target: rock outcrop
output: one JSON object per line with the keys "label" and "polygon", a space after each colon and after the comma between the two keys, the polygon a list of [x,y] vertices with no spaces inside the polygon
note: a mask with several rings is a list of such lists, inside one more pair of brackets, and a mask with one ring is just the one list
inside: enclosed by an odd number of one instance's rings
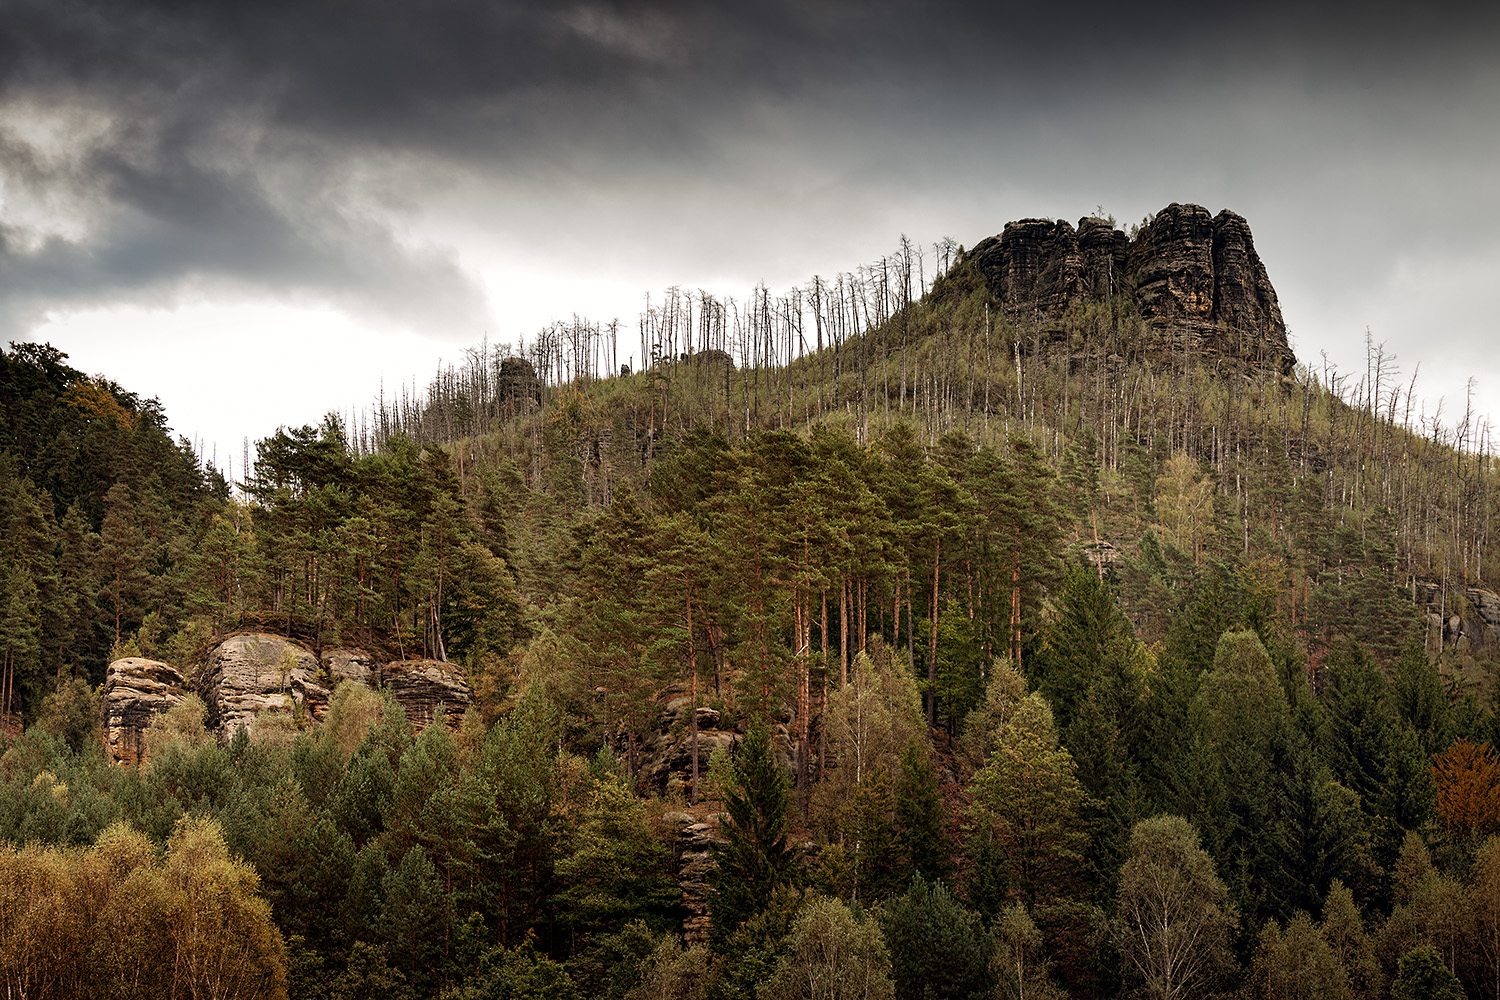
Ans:
{"label": "rock outcrop", "polygon": [[529,412],[541,403],[541,383],[531,362],[519,357],[507,357],[499,363],[498,396],[505,413],[521,414]]}
{"label": "rock outcrop", "polygon": [[325,648],[320,659],[298,641],[267,633],[243,633],[228,637],[210,651],[205,664],[193,672],[198,681],[191,687],[181,671],[168,664],[141,658],[120,659],[108,666],[101,713],[107,749],[114,762],[133,765],[140,763],[145,730],[154,716],[176,705],[191,688],[205,703],[205,724],[222,743],[231,740],[242,724],[253,740],[292,738],[299,723],[321,721],[328,708],[332,689],[345,682],[387,689],[416,729],[429,725],[439,704],[444,706],[449,726],[457,728],[470,702],[470,691],[460,667],[434,660],[401,661],[382,665],[362,648]]}
{"label": "rock outcrop", "polygon": [[456,729],[470,703],[470,689],[461,668],[454,664],[435,660],[418,659],[393,662],[383,666],[378,681],[405,710],[408,721],[420,729],[431,723],[439,705],[443,707],[448,728]]}
{"label": "rock outcrop", "polygon": [[322,682],[320,665],[316,657],[296,641],[260,632],[231,636],[212,650],[199,684],[199,692],[206,706],[205,724],[224,741],[231,739],[241,724],[252,730],[256,717],[267,710],[293,714],[300,710],[318,718],[328,703],[329,689]]}
{"label": "rock outcrop", "polygon": [[166,663],[139,657],[128,657],[112,662],[107,669],[101,709],[103,733],[107,751],[115,762],[134,765],[140,762],[144,749],[144,733],[152,718],[179,703],[187,689],[186,679],[178,669]]}
{"label": "rock outcrop", "polygon": [[1420,581],[1415,584],[1415,598],[1422,608],[1430,640],[1440,640],[1446,646],[1463,646],[1475,650],[1500,646],[1500,594],[1483,588],[1469,587],[1463,589],[1461,598],[1456,591],[1444,591],[1438,582]]}
{"label": "rock outcrop", "polygon": [[711,928],[711,877],[717,866],[712,851],[718,836],[718,815],[710,813],[703,819],[689,811],[666,813],[662,821],[676,829],[677,880],[683,891],[682,905],[686,914],[682,926],[684,939],[689,944],[707,941]]}
{"label": "rock outcrop", "polygon": [[[641,769],[641,780],[661,792],[666,792],[674,775],[684,786],[690,782],[692,762],[692,740],[687,718],[690,699],[686,695],[669,699],[664,709],[661,726],[654,740],[646,746]],[[735,746],[743,737],[734,730],[719,730],[719,713],[710,707],[700,705],[697,710],[700,778],[706,774],[710,757],[717,748],[732,754]]]}
{"label": "rock outcrop", "polygon": [[354,648],[333,648],[322,651],[321,664],[324,673],[330,682],[330,687],[346,681],[351,681],[373,687],[378,687],[379,668],[370,653],[362,649]]}
{"label": "rock outcrop", "polygon": [[1140,346],[1161,353],[1190,351],[1198,354],[1236,359],[1260,370],[1288,375],[1295,363],[1275,292],[1255,248],[1247,222],[1228,209],[1213,217],[1202,206],[1173,204],[1161,211],[1131,239],[1107,221],[1087,216],[1075,228],[1066,221],[1029,219],[1008,223],[1001,234],[978,243],[971,254],[990,290],[1016,325],[1039,333],[1050,332],[1064,313],[1077,302],[1123,293],[1133,296],[1151,332],[1150,343]]}

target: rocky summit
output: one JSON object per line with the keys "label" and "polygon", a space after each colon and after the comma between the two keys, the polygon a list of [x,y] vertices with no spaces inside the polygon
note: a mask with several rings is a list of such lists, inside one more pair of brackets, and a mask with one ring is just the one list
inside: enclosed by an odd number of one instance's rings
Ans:
{"label": "rocky summit", "polygon": [[1050,341],[1069,309],[1088,300],[1126,296],[1133,300],[1151,335],[1145,350],[1162,355],[1186,352],[1201,357],[1242,362],[1257,370],[1289,375],[1295,363],[1276,295],[1244,218],[1226,209],[1213,216],[1201,205],[1172,203],[1129,236],[1102,218],[1084,217],[1076,227],[1063,220],[1027,219],[1008,223],[1001,234],[981,241],[970,253],[991,292],[1018,329]]}

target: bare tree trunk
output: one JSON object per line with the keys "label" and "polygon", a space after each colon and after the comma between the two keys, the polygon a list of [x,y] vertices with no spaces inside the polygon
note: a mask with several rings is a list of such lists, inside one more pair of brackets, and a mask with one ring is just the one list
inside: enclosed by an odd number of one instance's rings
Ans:
{"label": "bare tree trunk", "polygon": [[935,711],[937,696],[936,686],[937,674],[938,606],[941,539],[940,534],[935,541],[934,558],[933,591],[931,608],[930,653],[928,669],[928,682],[929,692],[927,718],[929,730],[935,729]]}

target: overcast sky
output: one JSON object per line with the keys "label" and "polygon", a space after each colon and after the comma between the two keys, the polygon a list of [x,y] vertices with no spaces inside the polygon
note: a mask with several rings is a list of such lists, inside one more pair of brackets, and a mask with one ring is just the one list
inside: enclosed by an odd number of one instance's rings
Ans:
{"label": "overcast sky", "polygon": [[80,368],[162,401],[174,429],[239,464],[240,441],[366,404],[481,341],[512,342],[572,313],[634,325],[645,295],[675,284],[743,297],[758,281],[777,291],[874,260],[904,235],[928,245],[947,235],[968,247],[1020,217],[1079,218],[1101,207],[1125,225],[1176,200],[1244,214],[1279,297],[1300,360],[1363,371],[1365,334],[1385,345],[1432,409],[1458,414],[1471,376],[1484,412],[1500,414],[1500,5],[1127,4],[739,3],[426,0],[0,0],[0,340],[50,340]]}

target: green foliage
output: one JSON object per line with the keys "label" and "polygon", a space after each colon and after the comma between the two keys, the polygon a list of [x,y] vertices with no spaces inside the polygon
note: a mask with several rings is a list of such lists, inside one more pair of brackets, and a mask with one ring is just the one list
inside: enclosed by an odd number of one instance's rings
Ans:
{"label": "green foliage", "polygon": [[1331,662],[1323,699],[1324,710],[1319,739],[1320,749],[1335,778],[1359,797],[1380,860],[1386,864],[1394,861],[1402,831],[1419,828],[1430,817],[1435,795],[1415,732],[1400,724],[1385,676],[1361,648],[1347,643]]}
{"label": "green foliage", "polygon": [[1463,1000],[1465,995],[1457,978],[1443,963],[1436,950],[1428,945],[1413,950],[1402,957],[1391,990],[1392,1000]]}
{"label": "green foliage", "polygon": [[444,1000],[580,1000],[582,994],[563,968],[535,948],[529,939],[512,949],[496,948],[485,953],[478,967],[462,986],[443,991],[440,995]]}
{"label": "green foliage", "polygon": [[789,844],[791,799],[786,774],[776,759],[765,723],[753,722],[739,750],[733,786],[726,790],[727,822],[720,827],[725,841],[714,845],[715,870],[711,882],[715,941],[719,941],[767,907],[777,889],[796,882],[797,853]]}
{"label": "green foliage", "polygon": [[71,678],[45,698],[37,723],[41,728],[76,752],[83,752],[99,745],[102,739],[99,721],[99,706],[96,694],[82,678]]}
{"label": "green foliage", "polygon": [[891,902],[884,921],[885,937],[890,951],[896,998],[903,1000],[976,1000],[989,996],[992,944],[975,915],[967,912],[943,883],[930,883],[915,875],[907,892]]}
{"label": "green foliage", "polygon": [[[1238,906],[1252,992],[1344,994],[1379,997],[1400,956],[1429,941],[1472,992],[1494,993],[1490,783],[1475,783],[1464,823],[1452,801],[1435,826],[1432,760],[1447,794],[1455,739],[1494,743],[1485,649],[1434,655],[1408,639],[1425,579],[1452,581],[1443,610],[1474,618],[1463,587],[1493,587],[1483,455],[1354,405],[1305,369],[1283,383],[1215,376],[1185,357],[1157,364],[1134,305],[1119,295],[1079,306],[1051,330],[1018,330],[998,310],[976,265],[961,256],[926,300],[855,304],[851,284],[817,282],[807,335],[829,345],[819,354],[738,368],[661,343],[648,376],[497,387],[487,360],[357,441],[336,416],[260,440],[240,497],[168,435],[160,405],[75,371],[43,344],[0,351],[0,682],[13,736],[0,760],[0,836],[17,856],[50,844],[87,852],[117,841],[116,821],[143,832],[160,860],[181,824],[212,818],[287,940],[294,996],[527,995],[748,996],[860,953],[878,970],[870,921],[837,901],[799,898],[792,809],[820,847],[818,885],[921,919],[901,891],[914,871],[944,912],[932,883],[954,874],[991,927],[975,989],[1045,997],[1053,971],[1073,991],[1109,992],[1110,942],[1099,939],[1084,971],[1089,906],[1118,915],[1141,865],[1129,834],[1139,817],[1163,810],[1192,818],[1203,837],[1172,869],[1224,914]],[[358,685],[340,685],[320,726],[244,731],[222,748],[193,697],[152,724],[141,769],[112,768],[100,754],[98,685],[110,655],[142,652],[192,669],[218,633],[273,628],[320,648],[359,644],[380,660],[428,656],[464,665],[481,710],[455,734],[437,726],[415,736],[400,707]],[[781,737],[754,726],[736,761],[717,754],[697,792],[725,800],[712,951],[676,942],[675,860],[648,817],[687,804],[650,801],[645,758],[662,752],[663,703],[695,693],[728,728],[747,718],[775,720]],[[1061,561],[1063,531],[1080,546],[1111,542],[1114,573]],[[702,303],[703,338],[715,338],[716,304]],[[746,322],[781,322],[763,297]],[[1196,872],[1205,850],[1223,884]],[[967,822],[956,857],[946,837]]]}
{"label": "green foliage", "polygon": [[757,1000],[891,1000],[894,994],[889,953],[877,922],[852,911],[838,900],[815,896],[805,901],[787,938],[787,950],[772,977],[757,990]]}
{"label": "green foliage", "polygon": [[1089,800],[1076,775],[1076,765],[1070,753],[1059,745],[1049,725],[1007,725],[985,766],[973,775],[974,822],[1002,845],[1009,882],[1029,906],[1075,895],[1087,837],[1078,820]]}
{"label": "green foliage", "polygon": [[937,774],[930,749],[922,741],[912,740],[902,752],[895,790],[895,824],[901,848],[913,871],[930,881],[939,881],[949,876],[950,852],[944,827],[944,815]]}
{"label": "green foliage", "polygon": [[774,976],[790,950],[789,938],[804,898],[791,888],[783,887],[774,892],[764,908],[731,932],[721,935],[713,950],[720,960],[714,975],[705,983],[677,972],[672,978],[692,988],[702,985],[709,1000],[754,1000],[761,985]]}
{"label": "green foliage", "polygon": [[619,779],[605,778],[595,782],[574,839],[573,851],[555,860],[554,871],[563,884],[556,897],[564,925],[586,934],[618,930],[629,921],[652,916],[659,924],[675,913],[681,898],[681,889],[669,875],[667,852],[648,826],[644,804]]}
{"label": "green foliage", "polygon": [[1214,987],[1233,964],[1228,939],[1236,921],[1225,889],[1208,854],[1200,847],[1196,830],[1182,817],[1160,816],[1138,822],[1131,832],[1129,855],[1120,874],[1119,898],[1114,919],[1114,940],[1122,957],[1127,978],[1139,982],[1149,996],[1167,1000],[1198,995]]}

